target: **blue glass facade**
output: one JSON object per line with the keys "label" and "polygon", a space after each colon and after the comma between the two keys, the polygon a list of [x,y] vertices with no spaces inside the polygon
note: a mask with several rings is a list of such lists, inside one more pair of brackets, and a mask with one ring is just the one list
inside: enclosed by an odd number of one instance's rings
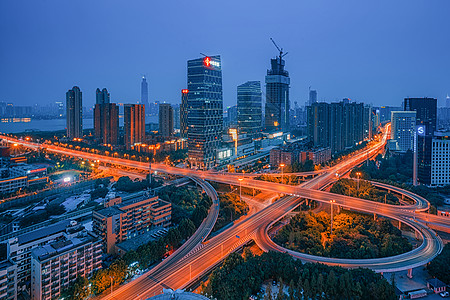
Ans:
{"label": "blue glass facade", "polygon": [[238,119],[238,125],[240,133],[245,133],[251,136],[255,136],[262,128],[262,102],[261,85],[260,81],[249,81],[237,87],[237,97]]}
{"label": "blue glass facade", "polygon": [[188,127],[188,157],[192,168],[201,169],[205,170],[214,167],[216,158],[216,149],[220,147],[222,141],[223,119],[222,77],[220,56],[212,56],[187,61],[188,73],[187,79],[188,83],[188,95],[187,99],[188,109],[187,119]]}

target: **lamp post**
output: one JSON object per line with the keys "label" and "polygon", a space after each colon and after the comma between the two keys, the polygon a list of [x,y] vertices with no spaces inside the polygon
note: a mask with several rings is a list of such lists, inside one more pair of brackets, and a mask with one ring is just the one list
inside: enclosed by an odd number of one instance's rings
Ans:
{"label": "lamp post", "polygon": [[333,203],[335,203],[335,200],[330,200],[331,206],[331,221],[330,230],[331,228],[330,233],[330,235],[332,235],[333,223]]}
{"label": "lamp post", "polygon": [[240,197],[239,200],[242,200],[241,197],[242,199],[241,194],[241,190],[243,178],[238,178],[240,186],[240,191],[239,189],[240,193],[239,192]]}
{"label": "lamp post", "polygon": [[362,173],[358,172],[356,173],[357,177],[357,189],[359,192],[359,182],[361,174]]}
{"label": "lamp post", "polygon": [[280,165],[282,173],[282,183],[284,183],[284,169],[285,165],[286,164],[282,163]]}

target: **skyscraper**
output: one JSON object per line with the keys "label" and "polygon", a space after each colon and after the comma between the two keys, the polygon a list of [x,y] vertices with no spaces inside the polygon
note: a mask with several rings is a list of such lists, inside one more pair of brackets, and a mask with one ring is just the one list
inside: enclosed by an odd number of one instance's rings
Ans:
{"label": "skyscraper", "polygon": [[289,95],[289,88],[290,82],[289,73],[284,69],[285,63],[281,56],[271,60],[271,69],[267,71],[267,76],[265,77],[266,89],[265,121],[265,128],[269,131],[278,130],[285,131],[289,131],[289,112],[290,108]]}
{"label": "skyscraper", "polygon": [[69,139],[78,138],[83,138],[82,117],[82,93],[79,87],[75,86],[67,91],[66,96],[66,112],[67,132],[67,136]]}
{"label": "skyscraper", "polygon": [[222,77],[221,68],[221,60],[219,55],[208,57],[200,58],[188,61],[187,65],[188,99],[187,98],[188,108],[187,122],[188,128],[188,155],[191,167],[199,169],[209,169],[215,165],[216,155],[216,150],[220,147],[222,139],[223,121]]}
{"label": "skyscraper", "polygon": [[118,145],[119,118],[119,107],[114,103],[104,103],[102,104],[96,104],[94,108],[94,126],[95,136],[104,144]]}
{"label": "skyscraper", "polygon": [[159,104],[159,133],[160,135],[165,137],[169,137],[173,135],[174,125],[174,111],[171,105],[166,103],[161,103],[163,104]]}
{"label": "skyscraper", "polygon": [[389,146],[391,150],[402,152],[406,152],[408,150],[414,150],[414,136],[416,124],[416,111],[391,111],[391,140]]}
{"label": "skyscraper", "polygon": [[436,130],[437,116],[437,99],[433,98],[404,98],[404,103],[403,111],[416,111],[416,125],[425,125],[425,133],[428,137],[428,135],[433,135]]}
{"label": "skyscraper", "polygon": [[240,132],[248,134],[252,136],[261,131],[262,115],[262,102],[261,85],[260,81],[249,81],[237,87],[237,91],[238,127]]}
{"label": "skyscraper", "polygon": [[447,94],[446,101],[446,108],[450,108],[450,96],[448,95]]}
{"label": "skyscraper", "polygon": [[187,89],[182,89],[182,96],[180,108],[180,132],[181,138],[187,138],[188,136],[188,122],[187,118],[188,114],[188,96],[189,90]]}
{"label": "skyscraper", "polygon": [[141,88],[141,104],[145,105],[145,112],[149,112],[150,106],[149,107],[148,96],[148,85],[145,76],[142,77]]}
{"label": "skyscraper", "polygon": [[143,142],[145,139],[145,109],[143,104],[124,104],[124,139],[125,145],[127,150],[130,150],[134,144]]}
{"label": "skyscraper", "polygon": [[316,103],[318,102],[317,97],[317,90],[309,90],[309,105],[313,105],[311,104]]}
{"label": "skyscraper", "polygon": [[103,104],[110,103],[110,95],[106,88],[104,88],[100,91],[99,87],[98,89],[97,87],[96,94],[96,104]]}
{"label": "skyscraper", "polygon": [[405,98],[403,103],[404,111],[416,111],[416,125],[419,126],[424,127],[424,134],[419,134],[417,141],[417,155],[418,159],[417,164],[417,173],[418,179],[421,184],[429,185],[431,184],[432,154],[432,141],[435,130],[436,132],[437,120],[437,99],[433,98]]}

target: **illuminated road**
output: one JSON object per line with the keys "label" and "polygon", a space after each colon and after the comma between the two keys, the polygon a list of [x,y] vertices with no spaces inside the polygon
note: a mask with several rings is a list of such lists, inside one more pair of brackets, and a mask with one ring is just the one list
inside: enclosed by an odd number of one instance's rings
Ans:
{"label": "illuminated road", "polygon": [[[430,230],[419,224],[410,221],[414,216],[416,211],[425,211],[429,205],[420,204],[401,206],[389,205],[316,190],[325,185],[335,180],[335,173],[343,174],[373,155],[382,150],[386,141],[386,134],[382,141],[368,150],[362,151],[311,180],[299,186],[292,186],[261,181],[248,178],[239,181],[239,176],[232,176],[214,172],[205,172],[187,169],[182,169],[160,164],[152,164],[152,170],[183,176],[197,177],[218,182],[249,187],[271,192],[281,193],[292,196],[285,197],[212,238],[205,244],[194,247],[183,257],[179,255],[169,257],[171,264],[164,264],[142,276],[137,283],[131,282],[112,294],[113,298],[106,299],[138,299],[160,293],[163,287],[178,288],[184,287],[199,275],[203,274],[222,260],[229,253],[250,240],[255,239],[260,243],[262,248],[270,244],[270,240],[265,242],[258,229],[266,229],[270,222],[277,220],[294,209],[304,198],[327,203],[332,199],[340,206],[399,219],[411,225],[424,236],[424,241],[420,247],[401,256],[391,257],[389,262],[359,263],[377,270],[408,269],[419,264],[425,264],[437,255],[442,250],[442,241]],[[106,163],[148,170],[148,164],[117,158],[108,157],[47,145],[41,145],[51,151],[67,155],[71,155],[93,160],[99,160]],[[341,262],[334,259],[325,263],[346,265],[350,262]],[[31,147],[37,146],[24,141],[11,140]],[[383,266],[377,269],[377,264]]]}

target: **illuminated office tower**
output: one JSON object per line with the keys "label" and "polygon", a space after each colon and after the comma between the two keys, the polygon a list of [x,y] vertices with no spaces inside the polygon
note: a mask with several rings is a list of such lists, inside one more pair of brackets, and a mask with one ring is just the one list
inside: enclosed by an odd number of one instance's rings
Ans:
{"label": "illuminated office tower", "polygon": [[222,139],[223,121],[222,77],[220,55],[208,57],[200,58],[188,61],[187,81],[188,85],[188,97],[187,101],[188,107],[187,121],[188,129],[188,157],[192,168],[207,169],[211,168],[215,165],[216,155],[216,150],[220,147]]}
{"label": "illuminated office tower", "polygon": [[180,132],[181,138],[187,138],[188,126],[187,120],[188,110],[188,89],[183,89],[182,92],[182,98],[180,108]]}

